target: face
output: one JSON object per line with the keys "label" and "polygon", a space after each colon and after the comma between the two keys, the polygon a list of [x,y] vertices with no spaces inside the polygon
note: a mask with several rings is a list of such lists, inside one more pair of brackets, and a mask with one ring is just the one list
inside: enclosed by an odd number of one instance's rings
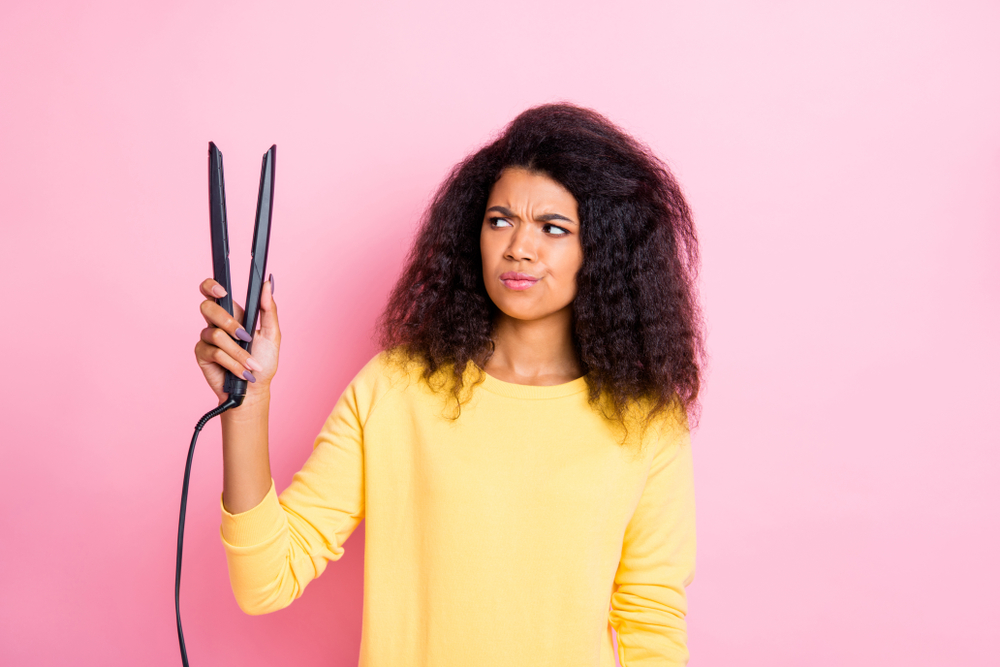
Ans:
{"label": "face", "polygon": [[520,168],[507,168],[492,188],[481,230],[481,249],[484,280],[489,297],[505,315],[520,320],[539,320],[555,314],[567,312],[576,294],[576,276],[583,259],[577,203],[573,195],[557,182],[545,175]]}

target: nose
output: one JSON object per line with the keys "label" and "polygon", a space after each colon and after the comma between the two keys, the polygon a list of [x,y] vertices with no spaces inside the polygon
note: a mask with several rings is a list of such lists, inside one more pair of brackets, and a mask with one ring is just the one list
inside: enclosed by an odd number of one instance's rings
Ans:
{"label": "nose", "polygon": [[537,257],[535,242],[530,225],[524,223],[516,225],[505,253],[505,258],[515,261],[534,261]]}

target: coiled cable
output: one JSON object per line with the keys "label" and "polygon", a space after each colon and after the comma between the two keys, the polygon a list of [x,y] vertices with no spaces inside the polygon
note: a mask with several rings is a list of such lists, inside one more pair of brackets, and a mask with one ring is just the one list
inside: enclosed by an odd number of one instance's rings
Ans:
{"label": "coiled cable", "polygon": [[189,667],[181,621],[180,606],[180,591],[182,560],[183,543],[187,498],[193,457],[198,436],[203,427],[213,418],[232,408],[239,406],[242,402],[243,396],[234,397],[230,396],[226,401],[204,415],[196,425],[187,456],[181,497],[178,530],[175,581],[175,606],[177,629],[183,667]]}

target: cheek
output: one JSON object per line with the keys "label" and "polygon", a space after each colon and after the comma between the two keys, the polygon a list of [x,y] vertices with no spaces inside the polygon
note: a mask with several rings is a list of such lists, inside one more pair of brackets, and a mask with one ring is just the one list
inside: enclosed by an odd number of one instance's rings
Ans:
{"label": "cheek", "polygon": [[582,251],[578,244],[576,246],[565,249],[556,260],[556,264],[561,284],[574,290],[576,285],[576,277],[582,265]]}
{"label": "cheek", "polygon": [[491,264],[491,259],[493,255],[490,243],[489,235],[488,235],[481,231],[480,242],[481,263],[483,267],[484,273],[488,270]]}

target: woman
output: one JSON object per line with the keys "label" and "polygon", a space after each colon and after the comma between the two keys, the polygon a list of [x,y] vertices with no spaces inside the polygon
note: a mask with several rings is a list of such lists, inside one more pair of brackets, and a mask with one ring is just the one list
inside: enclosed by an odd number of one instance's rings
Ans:
{"label": "woman", "polygon": [[379,323],[383,352],[370,361],[345,390],[315,441],[314,452],[278,499],[270,477],[267,443],[269,384],[276,370],[280,335],[271,279],[261,298],[261,324],[249,357],[233,340],[248,334],[213,301],[222,291],[213,280],[202,283],[206,327],[196,348],[198,363],[221,401],[224,368],[253,380],[242,407],[223,414],[224,474],[222,535],[236,599],[247,613],[265,613],[289,605],[329,562],[342,556],[344,542],[362,519],[367,519],[361,665],[595,665],[614,665],[611,628],[616,628],[622,666],[687,664],[685,587],[693,580],[695,545],[693,485],[687,419],[697,404],[702,343],[693,283],[698,247],[688,208],[671,174],[648,150],[595,112],[563,104],[535,107],[518,116],[499,137],[457,166],[433,200],[405,268]]}

